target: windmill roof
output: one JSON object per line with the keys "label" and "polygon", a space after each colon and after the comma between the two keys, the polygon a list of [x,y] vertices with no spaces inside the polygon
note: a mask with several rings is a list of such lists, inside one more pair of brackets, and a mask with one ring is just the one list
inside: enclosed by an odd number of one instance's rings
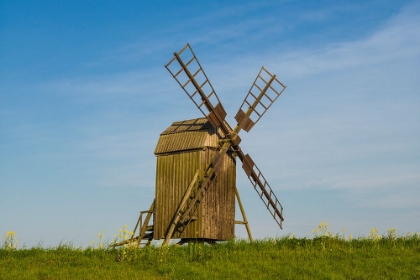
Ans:
{"label": "windmill roof", "polygon": [[212,126],[210,122],[205,118],[199,118],[195,119],[187,120],[183,121],[179,121],[175,122],[164,131],[160,135],[164,135],[176,133],[181,133],[191,131],[210,130],[208,129]]}
{"label": "windmill roof", "polygon": [[217,133],[217,129],[205,118],[199,118],[195,119],[175,122],[161,133],[154,152],[157,155],[176,152],[200,149],[208,147],[218,148],[218,141],[219,137]]}

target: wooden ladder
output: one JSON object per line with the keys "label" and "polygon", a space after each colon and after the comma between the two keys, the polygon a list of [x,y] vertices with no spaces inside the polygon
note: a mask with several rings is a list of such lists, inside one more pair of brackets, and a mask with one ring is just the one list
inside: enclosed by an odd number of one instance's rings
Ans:
{"label": "wooden ladder", "polygon": [[[132,235],[129,239],[116,243],[115,243],[110,246],[115,247],[133,243],[136,243],[138,248],[140,245],[145,246],[151,245],[150,244],[153,239],[154,231],[154,225],[149,225],[151,218],[154,213],[155,209],[155,202],[154,200],[149,209],[150,210],[142,211],[141,210],[138,220],[134,229]],[[136,229],[139,229],[139,235],[135,237]],[[143,215],[147,215],[146,216],[143,222]]]}

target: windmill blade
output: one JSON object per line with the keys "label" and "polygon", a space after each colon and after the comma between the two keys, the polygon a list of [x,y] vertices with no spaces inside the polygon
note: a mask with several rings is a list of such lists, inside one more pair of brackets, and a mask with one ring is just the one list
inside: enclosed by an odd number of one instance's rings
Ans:
{"label": "windmill blade", "polygon": [[248,132],[255,125],[268,109],[281,94],[285,90],[286,86],[281,83],[276,77],[277,76],[270,73],[263,67],[262,67],[242,104],[235,117],[240,127],[241,128]]}
{"label": "windmill blade", "polygon": [[227,114],[222,105],[218,97],[192,49],[188,43],[179,53],[174,52],[174,58],[169,63],[165,65],[167,69],[191,99],[197,107],[209,120],[214,126],[219,127],[223,125],[223,122]]}
{"label": "windmill blade", "polygon": [[249,179],[257,192],[260,198],[264,203],[278,225],[282,228],[283,214],[283,208],[273,191],[267,182],[259,169],[248,154],[244,155],[242,150],[237,151],[238,155],[243,164],[242,166]]}

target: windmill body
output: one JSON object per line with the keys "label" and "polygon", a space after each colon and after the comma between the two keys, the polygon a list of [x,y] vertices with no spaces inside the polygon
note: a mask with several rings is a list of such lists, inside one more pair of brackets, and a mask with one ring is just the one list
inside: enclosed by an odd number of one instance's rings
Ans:
{"label": "windmill body", "polygon": [[[156,187],[154,221],[154,240],[165,239],[165,233],[190,183],[194,177],[196,170],[204,170],[218,152],[221,136],[217,129],[205,118],[175,122],[160,135],[155,151],[157,159],[156,176]],[[235,206],[236,171],[235,159],[230,151],[224,155],[220,172],[216,177],[211,187],[205,194],[192,220],[182,232],[175,231],[172,238],[183,239],[228,240],[234,238]]]}
{"label": "windmill body", "polygon": [[[242,162],[242,167],[260,198],[281,229],[283,218],[283,208],[273,191],[251,157],[243,152],[239,145],[241,140],[238,134],[242,130],[249,132],[286,88],[277,78],[262,67],[238,111],[235,117],[237,124],[233,129],[225,119],[227,114],[191,47],[188,43],[180,52],[174,54],[173,59],[165,66],[171,74],[201,112],[205,118],[176,122],[161,133],[155,152],[157,159],[156,184],[156,196],[149,209],[141,212],[131,238],[113,245],[115,246],[136,242],[138,246],[142,244],[147,245],[153,240],[163,239],[163,245],[167,245],[171,239],[181,239],[181,243],[190,240],[202,240],[210,243],[221,240],[228,240],[234,237],[234,224],[245,224],[251,242],[252,237],[246,216],[236,186],[236,157]],[[243,217],[243,221],[235,221],[235,196]],[[134,238],[137,229],[139,234]]]}

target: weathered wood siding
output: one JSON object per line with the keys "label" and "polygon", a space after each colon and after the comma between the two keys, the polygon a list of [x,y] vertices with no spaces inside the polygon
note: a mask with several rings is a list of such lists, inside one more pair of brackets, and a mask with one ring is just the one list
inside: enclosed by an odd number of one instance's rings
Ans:
{"label": "weathered wood siding", "polygon": [[[175,123],[162,133],[155,151],[157,158],[156,187],[156,205],[154,217],[154,239],[162,239],[169,224],[179,204],[197,169],[203,170],[217,152],[219,136],[215,128],[208,123],[205,118]],[[174,238],[204,238],[218,240],[227,240],[233,238],[234,234],[235,204],[236,167],[234,158],[229,152],[223,159],[223,164],[221,170],[212,185],[207,192],[196,214],[197,220],[191,222],[181,235],[175,233]]]}

